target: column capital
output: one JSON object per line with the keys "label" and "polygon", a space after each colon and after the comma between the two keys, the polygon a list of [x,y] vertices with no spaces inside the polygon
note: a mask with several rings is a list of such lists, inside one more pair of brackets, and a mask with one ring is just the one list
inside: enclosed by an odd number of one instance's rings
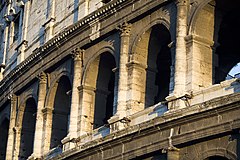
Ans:
{"label": "column capital", "polygon": [[45,114],[52,113],[54,111],[52,110],[54,109],[47,107],[42,109],[42,113]]}
{"label": "column capital", "polygon": [[14,103],[17,101],[17,96],[14,94],[10,93],[9,97],[12,105]]}
{"label": "column capital", "polygon": [[96,88],[89,86],[82,85],[77,87],[79,92],[83,92],[83,90],[92,91],[93,93],[96,89]]}
{"label": "column capital", "polygon": [[72,56],[74,60],[75,61],[79,61],[83,59],[83,55],[85,51],[86,50],[81,49],[78,47],[74,49],[71,54],[72,54]]}
{"label": "column capital", "polygon": [[126,64],[126,65],[128,69],[135,68],[133,67],[145,70],[147,69],[147,66],[143,64],[142,64],[139,62],[133,61],[131,61]]}
{"label": "column capital", "polygon": [[38,78],[40,81],[40,83],[47,83],[47,74],[45,72],[41,72],[38,76]]}
{"label": "column capital", "polygon": [[119,27],[116,28],[119,30],[120,30],[120,36],[130,36],[131,28],[132,28],[132,24],[126,22],[122,23]]}
{"label": "column capital", "polygon": [[204,37],[192,34],[193,35],[189,35],[185,37],[184,38],[184,39],[186,43],[186,45],[188,45],[192,43],[192,42],[196,42],[196,43],[204,45],[208,47],[212,47],[214,45],[214,41],[212,40],[210,40]]}
{"label": "column capital", "polygon": [[176,0],[175,2],[177,6],[184,6],[188,5],[189,1],[190,0]]}

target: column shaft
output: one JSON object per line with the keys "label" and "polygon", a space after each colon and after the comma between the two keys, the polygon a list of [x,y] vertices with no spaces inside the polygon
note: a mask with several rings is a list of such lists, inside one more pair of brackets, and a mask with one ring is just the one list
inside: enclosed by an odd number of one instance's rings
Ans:
{"label": "column shaft", "polygon": [[71,106],[70,121],[69,132],[70,138],[76,138],[79,136],[78,134],[79,128],[78,130],[79,122],[79,110],[80,112],[79,105],[79,94],[78,87],[81,83],[82,67],[82,61],[83,53],[84,51],[77,48],[73,51],[74,61],[74,70],[72,92]]}
{"label": "column shaft", "polygon": [[128,73],[126,64],[128,63],[129,49],[129,43],[130,37],[131,25],[126,23],[124,23],[120,28],[121,33],[120,35],[121,39],[120,54],[119,74],[118,88],[117,107],[117,115],[121,118],[126,116],[128,114],[126,113],[127,109],[126,105],[127,99],[127,91]]}
{"label": "column shaft", "polygon": [[49,151],[51,142],[51,138],[52,126],[52,121],[53,109],[46,106],[42,111],[43,117],[43,139],[42,143],[44,143],[42,147],[43,149],[42,148],[42,153],[45,154]]}
{"label": "column shaft", "polygon": [[188,8],[188,4],[189,4],[188,0],[178,0],[177,3],[177,20],[176,39],[176,48],[175,67],[175,76],[174,80],[175,80],[174,90],[174,94],[179,95],[180,95],[185,92],[187,64],[187,59],[185,38],[187,34],[187,22]]}
{"label": "column shaft", "polygon": [[11,111],[9,127],[8,140],[7,144],[6,159],[8,160],[13,159],[15,146],[15,133],[14,129],[16,121],[16,115],[17,101],[17,97],[16,95],[12,95],[11,100]]}
{"label": "column shaft", "polygon": [[46,94],[47,84],[47,76],[43,71],[39,76],[39,90],[38,95],[37,112],[37,117],[35,131],[34,142],[34,146],[33,153],[34,157],[40,158],[42,154],[42,150],[43,136],[43,123],[44,119],[43,118],[43,114],[42,110],[43,110],[45,103]]}

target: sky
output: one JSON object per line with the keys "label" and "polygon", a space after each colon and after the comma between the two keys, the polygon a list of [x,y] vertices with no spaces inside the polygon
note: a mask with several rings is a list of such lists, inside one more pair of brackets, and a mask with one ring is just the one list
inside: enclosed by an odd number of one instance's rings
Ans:
{"label": "sky", "polygon": [[240,73],[240,61],[237,65],[230,70],[229,74],[234,77],[234,75],[237,75],[235,74]]}

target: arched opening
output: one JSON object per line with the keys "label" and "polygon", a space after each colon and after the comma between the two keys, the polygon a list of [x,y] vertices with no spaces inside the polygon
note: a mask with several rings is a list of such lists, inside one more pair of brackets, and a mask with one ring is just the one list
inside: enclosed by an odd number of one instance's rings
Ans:
{"label": "arched opening", "polygon": [[214,29],[215,27],[214,38],[214,42],[216,43],[216,47],[215,54],[213,57],[214,65],[213,71],[214,75],[214,82],[215,84],[225,80],[228,75],[229,71],[239,62],[240,62],[240,50],[239,46],[240,42],[239,35],[240,37],[240,15],[239,13],[240,1],[236,0],[216,0],[215,7],[215,22]]}
{"label": "arched opening", "polygon": [[145,101],[145,107],[147,107],[155,104],[159,102],[164,101],[167,96],[169,95],[170,75],[171,71],[170,68],[172,63],[171,60],[171,52],[169,47],[168,46],[171,42],[171,36],[169,31],[164,25],[160,24],[153,26],[150,35],[148,47],[147,64],[146,88]]}
{"label": "arched opening", "polygon": [[93,129],[97,128],[105,124],[107,124],[107,120],[113,115],[113,108],[114,94],[115,78],[115,74],[113,70],[116,66],[115,60],[112,54],[106,52],[102,54],[101,53],[99,64],[96,82],[95,103]]}
{"label": "arched opening", "polygon": [[229,160],[227,158],[219,156],[211,156],[211,157],[204,159],[207,160]]}
{"label": "arched opening", "polygon": [[6,158],[7,139],[8,139],[9,121],[9,119],[5,118],[0,125],[0,159],[4,159],[3,160]]}
{"label": "arched opening", "polygon": [[51,149],[58,146],[61,146],[61,140],[65,137],[67,136],[68,131],[69,127],[70,111],[71,97],[70,93],[71,89],[71,84],[67,76],[62,76],[59,81],[54,100],[54,105],[53,109],[52,122],[51,141],[50,146]]}
{"label": "arched opening", "polygon": [[[240,50],[238,46],[240,41],[238,38],[240,34],[239,28],[240,26],[240,17],[238,13],[238,9],[240,6],[240,2],[237,0],[208,0],[206,5],[200,5],[193,19],[192,26],[190,29],[191,35],[187,39],[188,63],[188,79],[189,89],[197,90],[203,88],[205,88],[213,84],[217,84],[225,80],[229,72],[240,60],[239,54]],[[205,3],[207,1],[202,1]]]}
{"label": "arched opening", "polygon": [[24,111],[23,116],[21,133],[20,140],[20,146],[19,155],[19,159],[26,159],[33,153],[34,137],[36,121],[37,106],[35,101],[33,98],[29,98],[26,102],[25,110]]}

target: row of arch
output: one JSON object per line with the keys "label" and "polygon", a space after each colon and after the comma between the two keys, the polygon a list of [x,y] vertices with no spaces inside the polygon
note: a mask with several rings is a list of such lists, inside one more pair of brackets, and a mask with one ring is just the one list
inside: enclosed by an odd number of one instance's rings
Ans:
{"label": "row of arch", "polygon": [[[164,100],[170,94],[170,88],[173,83],[171,79],[173,74],[174,58],[171,46],[169,46],[173,40],[168,26],[163,23],[154,25],[139,37],[139,38],[143,39],[135,44],[136,52],[142,54],[138,57],[143,60],[142,62],[146,67],[146,79],[144,87],[145,94],[144,101],[144,106],[148,107]],[[91,102],[92,108],[92,129],[97,128],[107,123],[107,121],[114,113],[114,105],[116,105],[117,97],[118,73],[114,71],[118,64],[115,54],[109,51],[104,51],[91,61],[90,61],[83,80],[84,85],[92,88],[94,92],[93,101]],[[235,27],[236,23],[234,23],[236,19],[231,19],[232,16],[236,17],[235,11],[230,10],[224,11],[224,15],[221,19],[220,28],[214,37],[217,37],[215,41],[220,43],[216,50],[216,54],[218,54],[218,65],[214,68],[215,76],[215,84],[225,79],[226,75],[235,64],[240,61],[238,54],[239,49],[237,48],[238,36],[229,37],[233,32],[239,34],[239,32]],[[67,74],[63,74],[59,79],[54,88],[55,91],[50,94],[49,99],[54,99],[52,104],[46,104],[53,107],[52,115],[50,148],[54,148],[61,144],[61,140],[68,134],[71,105],[71,100],[72,80]],[[31,155],[33,151],[34,137],[36,125],[37,105],[37,99],[30,97],[24,103],[22,108],[24,108],[18,112],[22,112],[22,116],[17,116],[17,123],[20,127],[20,144],[19,155],[20,159],[25,159]],[[6,137],[9,124],[9,119],[5,119],[1,124],[1,130],[7,131],[0,134]],[[219,0],[214,1],[217,8],[221,11],[225,3],[221,4]],[[7,143],[6,138],[2,142],[2,148],[6,148]],[[228,59],[227,61],[225,53],[231,48]],[[220,73],[219,67],[224,67],[224,74]],[[235,44],[234,47],[228,47],[231,43]],[[216,21],[219,16],[216,10]],[[239,23],[237,20],[237,26],[240,27]],[[207,3],[212,5],[212,1]],[[235,8],[233,4],[231,7]]]}
{"label": "row of arch", "polygon": [[[115,53],[109,50],[105,50],[92,60],[86,69],[86,74],[83,81],[84,85],[92,89],[93,93],[94,93],[93,98],[94,99],[91,103],[91,110],[93,110],[93,115],[86,115],[92,118],[92,130],[108,123],[109,118],[113,116],[114,109],[113,107],[117,97],[115,96],[117,89],[117,82],[118,74],[114,70],[117,66]],[[150,106],[164,99],[168,94],[170,74],[171,57],[170,50],[167,46],[170,41],[170,35],[168,30],[164,25],[161,24],[153,26],[149,39],[148,60],[149,71],[147,71],[147,76],[149,80],[146,81],[146,107]],[[70,74],[63,72],[49,90],[46,97],[45,107],[52,108],[51,125],[43,124],[43,127],[51,127],[50,149],[61,146],[61,140],[67,136],[69,129],[71,105],[71,100],[72,82]],[[38,108],[37,103],[38,99],[33,96],[28,96],[20,105],[16,121],[16,125],[19,129],[19,154],[18,152],[19,159],[27,159],[33,152],[34,140]],[[168,78],[163,79],[159,82],[161,75],[168,71]],[[160,63],[166,63],[163,68],[158,67]],[[157,46],[157,41],[160,40],[160,47]],[[150,91],[154,88],[155,90],[155,95]],[[161,40],[158,36],[164,37]],[[153,49],[149,48],[153,46]],[[162,59],[159,57],[165,57]]]}

